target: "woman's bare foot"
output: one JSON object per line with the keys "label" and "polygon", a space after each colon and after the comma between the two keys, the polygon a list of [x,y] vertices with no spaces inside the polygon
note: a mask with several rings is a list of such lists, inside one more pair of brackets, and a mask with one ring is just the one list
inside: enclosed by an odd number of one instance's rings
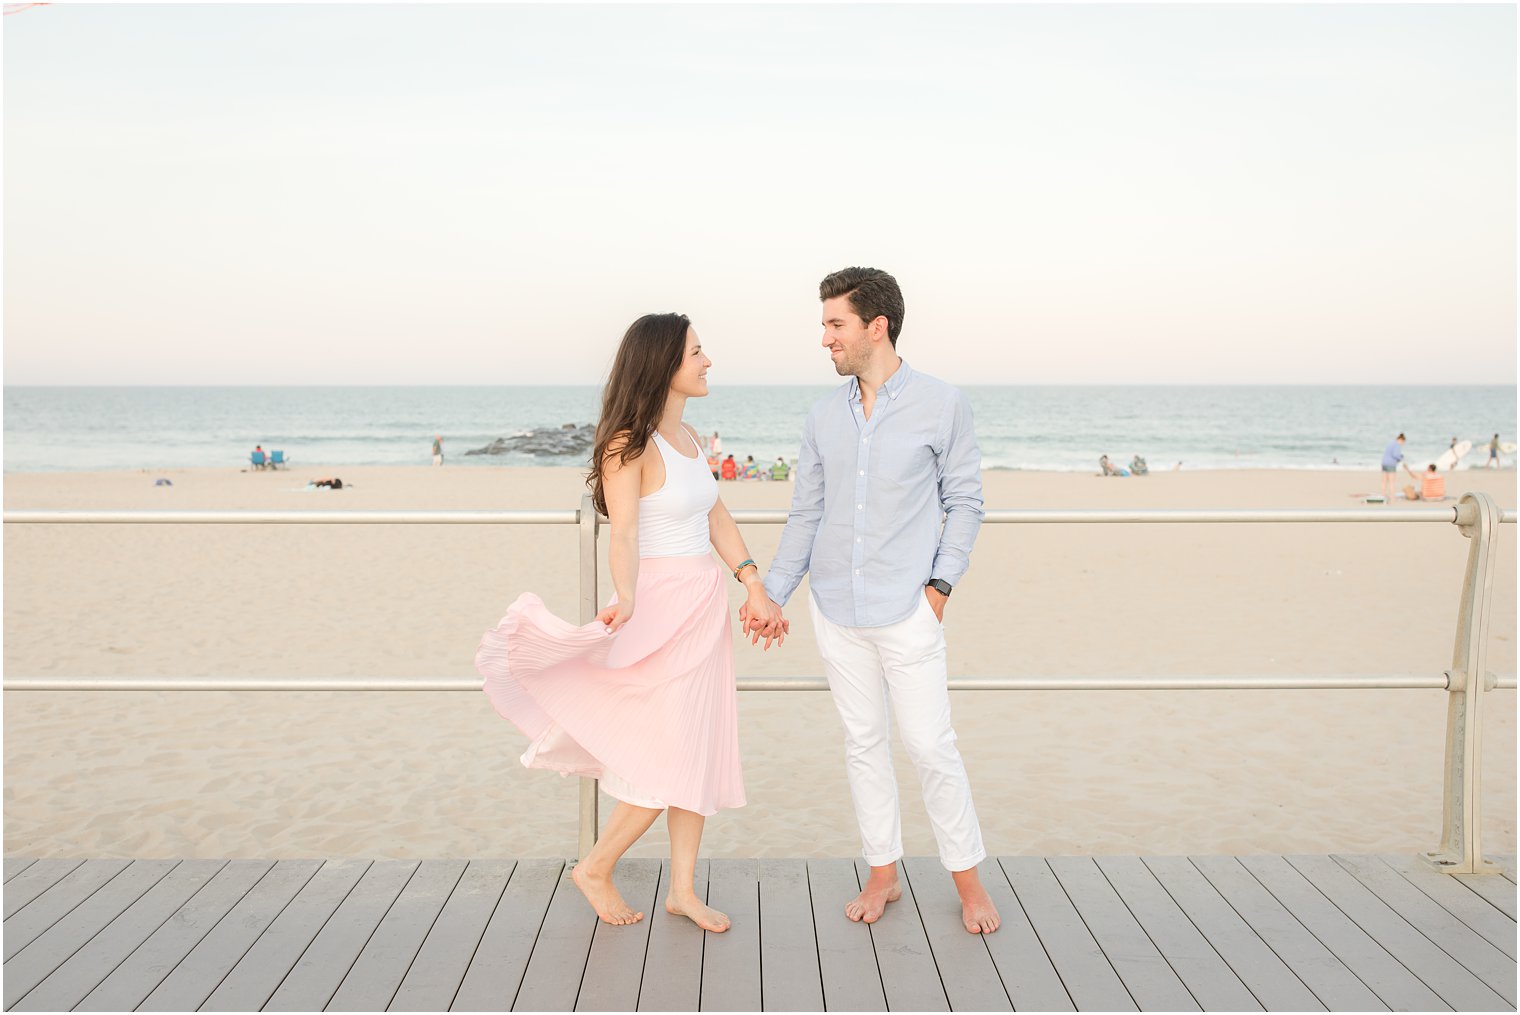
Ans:
{"label": "woman's bare foot", "polygon": [[890,879],[880,879],[873,875],[869,878],[865,887],[857,897],[846,905],[845,912],[849,919],[855,922],[875,923],[881,917],[887,904],[901,899],[902,889],[894,871]]}
{"label": "woman's bare foot", "polygon": [[709,907],[694,897],[680,900],[673,895],[667,897],[665,904],[667,912],[673,915],[687,917],[704,930],[715,933],[725,932],[731,925],[729,917],[725,914]]}
{"label": "woman's bare foot", "polygon": [[601,920],[613,925],[630,925],[643,919],[644,913],[632,910],[617,890],[610,876],[594,874],[588,870],[585,864],[581,863],[572,868],[571,875],[573,881],[587,899]]}

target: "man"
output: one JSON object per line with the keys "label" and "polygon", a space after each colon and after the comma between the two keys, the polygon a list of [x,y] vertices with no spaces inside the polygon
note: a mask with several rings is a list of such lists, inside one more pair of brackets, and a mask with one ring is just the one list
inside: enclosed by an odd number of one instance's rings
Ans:
{"label": "man", "polygon": [[[942,617],[951,590],[965,573],[982,517],[980,458],[968,402],[956,388],[911,369],[895,352],[905,309],[896,279],[882,270],[853,267],[829,275],[821,284],[823,340],[838,374],[851,379],[813,407],[805,423],[791,513],[765,585],[772,600],[783,606],[810,572],[812,615],[832,695],[845,729],[848,776],[870,876],[864,890],[845,907],[850,920],[873,923],[901,893],[896,863],[902,854],[900,811],[890,749],[890,715],[895,712],[905,746],[918,774],[943,865],[951,872],[962,902],[964,926],[972,933],[992,933],[1001,922],[976,868],[986,856],[966,774],[951,723]],[[747,629],[767,634],[763,625],[745,618]]]}
{"label": "man", "polygon": [[1485,466],[1488,468],[1500,468],[1500,441],[1499,434],[1495,433],[1488,446],[1489,456]]}
{"label": "man", "polygon": [[1382,494],[1386,503],[1391,503],[1395,488],[1395,478],[1398,467],[1402,466],[1411,479],[1419,483],[1419,478],[1411,471],[1404,459],[1403,448],[1406,437],[1401,433],[1385,449],[1381,462],[1382,478]]}
{"label": "man", "polygon": [[432,457],[434,466],[439,468],[443,463],[443,450],[442,446],[441,435],[436,435],[432,445]]}

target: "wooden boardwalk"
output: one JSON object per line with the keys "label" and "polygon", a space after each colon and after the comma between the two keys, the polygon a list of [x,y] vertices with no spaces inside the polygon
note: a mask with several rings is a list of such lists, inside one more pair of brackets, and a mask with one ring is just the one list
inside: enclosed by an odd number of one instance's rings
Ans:
{"label": "wooden boardwalk", "polygon": [[1311,856],[1002,857],[983,864],[983,876],[1003,914],[1003,929],[985,940],[962,931],[951,879],[934,859],[907,859],[905,896],[874,927],[848,923],[841,908],[858,890],[862,869],[851,860],[711,860],[698,869],[709,902],[734,917],[730,933],[708,936],[659,907],[669,866],[652,860],[628,860],[618,879],[626,897],[651,915],[631,928],[600,926],[569,880],[564,862],[540,860],[4,860],[3,989],[6,1010],[1011,1010],[1514,1010],[1516,1001],[1515,858],[1505,857],[1503,876],[1447,876],[1423,869],[1413,857]]}

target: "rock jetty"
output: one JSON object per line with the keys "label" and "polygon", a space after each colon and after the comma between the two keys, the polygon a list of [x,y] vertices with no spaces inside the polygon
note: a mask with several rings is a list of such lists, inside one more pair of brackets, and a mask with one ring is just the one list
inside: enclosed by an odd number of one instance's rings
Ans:
{"label": "rock jetty", "polygon": [[568,423],[556,428],[538,428],[509,437],[499,438],[483,448],[465,450],[464,455],[528,454],[537,457],[586,457],[594,446],[595,428],[593,424],[580,424]]}

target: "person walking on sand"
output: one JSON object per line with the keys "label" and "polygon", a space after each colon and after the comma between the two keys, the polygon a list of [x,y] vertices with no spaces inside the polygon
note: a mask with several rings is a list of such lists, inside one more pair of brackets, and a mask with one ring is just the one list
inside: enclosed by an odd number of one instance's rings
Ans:
{"label": "person walking on sand", "polygon": [[432,459],[434,467],[440,467],[443,463],[443,452],[441,435],[436,435],[432,445]]}
{"label": "person walking on sand", "polygon": [[1486,468],[1495,469],[1500,467],[1500,435],[1495,433],[1488,446],[1489,455],[1485,466]]}
{"label": "person walking on sand", "polygon": [[480,643],[475,662],[492,705],[531,741],[520,761],[530,767],[601,779],[601,787],[619,801],[595,844],[570,875],[604,923],[635,924],[646,915],[627,904],[613,883],[617,859],[665,812],[671,851],[671,885],[665,909],[715,933],[727,930],[731,921],[694,894],[694,870],[706,816],[746,804],[738,748],[736,691],[725,571],[711,555],[714,548],[729,572],[749,590],[740,617],[767,630],[765,648],[784,639],[789,624],[765,593],[758,569],[707,468],[695,430],[681,420],[688,399],[706,396],[709,361],[684,314],[642,316],[623,335],[605,388],[588,479],[595,508],[610,518],[609,567],[616,595],[591,624],[577,627],[551,614],[538,596],[524,592]]}
{"label": "person walking on sand", "polygon": [[[969,402],[958,389],[909,367],[895,351],[905,311],[897,280],[883,270],[854,267],[832,273],[821,282],[823,338],[836,372],[850,380],[811,408],[804,427],[791,511],[765,586],[772,602],[785,606],[806,573],[812,575],[810,607],[829,686],[845,729],[847,774],[870,876],[862,892],[844,908],[848,919],[872,923],[902,894],[896,864],[902,853],[900,810],[889,739],[891,714],[895,713],[906,751],[914,763],[943,864],[952,873],[962,904],[963,925],[973,934],[996,931],[1000,917],[978,877],[977,866],[986,856],[968,779],[952,729],[942,617],[953,586],[963,577],[982,518],[980,459]],[[767,636],[778,630],[752,612],[746,629]]]}
{"label": "person walking on sand", "polygon": [[1403,448],[1406,440],[1405,434],[1401,433],[1384,449],[1381,465],[1382,481],[1382,495],[1387,503],[1391,503],[1395,490],[1395,481],[1397,469],[1402,466],[1411,479],[1418,483],[1420,478],[1410,470],[1404,459]]}

